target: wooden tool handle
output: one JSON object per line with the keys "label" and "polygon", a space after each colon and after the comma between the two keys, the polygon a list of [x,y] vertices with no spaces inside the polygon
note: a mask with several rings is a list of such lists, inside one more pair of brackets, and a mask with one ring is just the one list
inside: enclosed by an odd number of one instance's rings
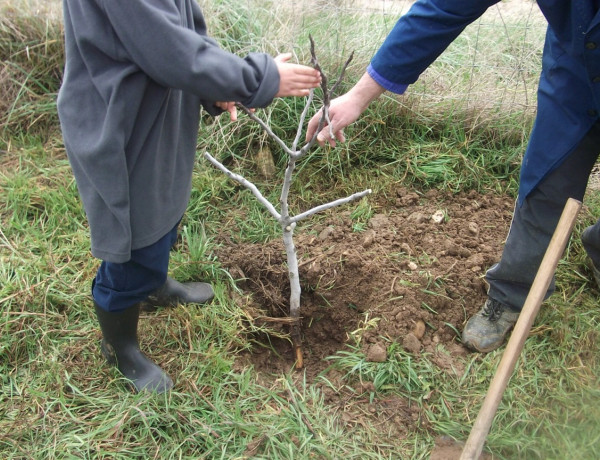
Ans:
{"label": "wooden tool handle", "polygon": [[516,363],[548,288],[559,261],[563,253],[573,228],[577,214],[581,207],[581,202],[572,198],[569,198],[545,254],[505,350],[497,370],[493,378],[482,406],[461,455],[460,460],[477,460],[481,454],[485,440],[504,391],[515,367]]}

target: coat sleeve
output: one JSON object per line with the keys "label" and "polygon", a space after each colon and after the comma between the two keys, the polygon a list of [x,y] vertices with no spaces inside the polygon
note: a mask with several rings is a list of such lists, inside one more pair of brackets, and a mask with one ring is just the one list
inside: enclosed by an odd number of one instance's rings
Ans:
{"label": "coat sleeve", "polygon": [[214,40],[206,35],[205,31],[196,31],[193,23],[188,27],[182,23],[182,15],[174,1],[162,0],[102,0],[102,5],[119,41],[129,58],[156,82],[164,86],[183,90],[195,94],[205,101],[238,101],[250,107],[264,107],[271,102],[279,87],[279,75],[275,62],[269,55],[261,53],[250,53],[244,59],[220,48]]}
{"label": "coat sleeve", "polygon": [[400,88],[415,82],[423,71],[438,57],[467,26],[481,16],[488,8],[500,0],[418,0],[405,15],[400,18],[371,61],[368,72],[387,89],[394,91],[394,87]]}

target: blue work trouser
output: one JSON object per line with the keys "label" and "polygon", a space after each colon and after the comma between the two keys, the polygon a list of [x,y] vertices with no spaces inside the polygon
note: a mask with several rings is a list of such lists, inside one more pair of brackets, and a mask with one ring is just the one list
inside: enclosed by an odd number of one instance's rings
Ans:
{"label": "blue work trouser", "polygon": [[108,311],[122,311],[144,300],[154,291],[162,286],[166,281],[168,270],[170,250],[177,240],[177,224],[172,230],[155,243],[149,246],[131,251],[131,258],[128,262],[122,263],[102,262],[92,285],[92,295],[96,303],[102,308]]}
{"label": "blue work trouser", "polygon": [[[500,262],[491,267],[486,274],[486,280],[489,284],[488,296],[518,311],[522,308],[554,232],[568,198],[573,198],[581,201],[585,193],[589,177],[600,152],[600,122],[594,125],[580,143],[562,164],[552,172],[526,197],[521,206],[517,203],[507,239]],[[594,226],[599,229],[594,234],[592,243],[600,249],[600,221]],[[595,266],[600,267],[600,250],[597,255],[589,253]],[[546,298],[554,292],[554,277],[546,294]]]}

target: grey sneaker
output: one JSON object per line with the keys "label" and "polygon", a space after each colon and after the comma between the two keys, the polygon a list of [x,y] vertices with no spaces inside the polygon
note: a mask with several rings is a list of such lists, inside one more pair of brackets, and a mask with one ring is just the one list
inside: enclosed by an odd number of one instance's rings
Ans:
{"label": "grey sneaker", "polygon": [[592,268],[593,276],[598,288],[600,288],[600,270],[597,269],[593,262],[592,263]]}
{"label": "grey sneaker", "polygon": [[[586,251],[590,259],[592,255],[597,255],[598,251],[595,245],[588,241],[591,232],[594,226],[585,228],[581,235],[581,240]],[[600,270],[596,266],[592,259],[591,264],[593,276],[597,286],[600,288]]]}
{"label": "grey sneaker", "polygon": [[515,324],[519,316],[520,312],[513,311],[511,308],[493,299],[488,298],[482,309],[476,314],[469,319],[463,331],[462,337],[462,341],[464,345],[476,351],[486,353],[494,350],[502,345],[507,335]]}

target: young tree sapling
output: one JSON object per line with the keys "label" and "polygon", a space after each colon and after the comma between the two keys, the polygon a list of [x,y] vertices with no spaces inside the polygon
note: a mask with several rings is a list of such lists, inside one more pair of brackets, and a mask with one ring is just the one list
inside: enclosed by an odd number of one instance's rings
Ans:
{"label": "young tree sapling", "polygon": [[344,204],[363,197],[371,193],[371,188],[334,201],[320,205],[299,214],[291,215],[289,208],[288,199],[297,161],[307,154],[316,141],[317,136],[326,120],[329,125],[332,138],[333,134],[328,112],[331,96],[342,80],[346,69],[353,57],[353,53],[346,61],[338,78],[334,85],[329,90],[327,79],[320,66],[316,57],[315,48],[313,39],[309,36],[311,45],[311,62],[314,68],[320,71],[322,78],[320,86],[323,93],[323,101],[322,114],[318,127],[314,135],[305,145],[298,149],[298,145],[306,116],[313,100],[314,91],[311,90],[300,118],[296,135],[291,147],[278,137],[268,125],[250,110],[239,103],[238,107],[260,126],[282,149],[288,155],[288,160],[281,191],[279,203],[280,211],[270,202],[266,199],[255,185],[242,176],[231,171],[207,152],[203,156],[212,164],[231,178],[250,190],[256,198],[278,222],[282,230],[283,241],[287,257],[288,272],[291,290],[290,295],[289,315],[291,324],[291,329],[290,333],[296,356],[296,368],[303,368],[300,323],[300,302],[301,290],[299,276],[298,260],[293,238],[294,230],[298,222],[318,212]]}

